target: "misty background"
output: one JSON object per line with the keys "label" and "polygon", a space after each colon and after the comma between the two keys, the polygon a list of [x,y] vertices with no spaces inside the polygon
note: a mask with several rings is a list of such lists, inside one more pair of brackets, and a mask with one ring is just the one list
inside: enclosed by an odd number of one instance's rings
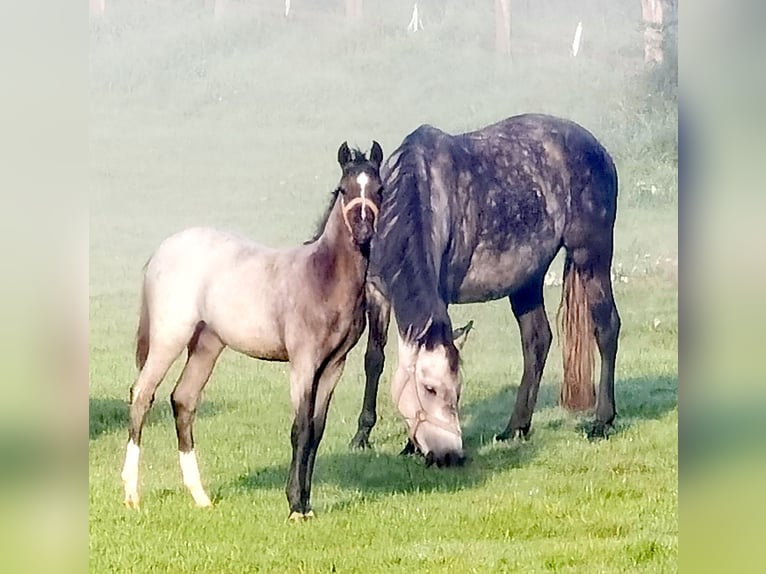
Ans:
{"label": "misty background", "polygon": [[[545,112],[575,120],[594,133],[614,156],[619,171],[621,207],[617,230],[628,216],[622,205],[676,210],[677,118],[673,62],[658,72],[643,63],[643,26],[640,0],[511,1],[511,55],[495,54],[495,15],[492,1],[418,1],[422,30],[407,31],[413,8],[412,1],[364,2],[362,18],[349,22],[342,1],[293,1],[287,18],[283,2],[228,1],[217,12],[215,2],[107,2],[102,17],[92,18],[89,55],[90,94],[91,285],[93,295],[108,287],[133,293],[141,265],[162,238],[188,225],[209,224],[235,229],[265,243],[288,246],[308,237],[338,177],[335,153],[342,140],[367,150],[376,138],[388,156],[406,135],[425,122],[451,132],[469,131],[521,112]],[[582,41],[577,58],[570,53],[577,22],[582,22]]]}

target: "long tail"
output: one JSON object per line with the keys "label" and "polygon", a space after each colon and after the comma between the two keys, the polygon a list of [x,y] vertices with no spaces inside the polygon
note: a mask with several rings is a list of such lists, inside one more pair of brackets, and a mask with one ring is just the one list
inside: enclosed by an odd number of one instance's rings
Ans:
{"label": "long tail", "polygon": [[139,321],[136,336],[136,352],[135,357],[136,361],[136,365],[139,370],[143,369],[147,359],[149,351],[149,314],[146,299],[146,288],[144,284],[142,288],[141,296]]}
{"label": "long tail", "polygon": [[563,364],[564,374],[560,397],[561,404],[566,408],[573,411],[589,410],[595,406],[595,388],[593,380],[595,348],[595,333],[581,270],[576,267],[568,255],[565,260],[562,297],[557,316],[558,333],[563,353]]}

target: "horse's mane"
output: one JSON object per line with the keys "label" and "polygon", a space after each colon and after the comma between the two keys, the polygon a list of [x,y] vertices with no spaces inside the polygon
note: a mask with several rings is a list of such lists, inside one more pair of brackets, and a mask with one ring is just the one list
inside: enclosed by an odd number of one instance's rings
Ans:
{"label": "horse's mane", "polygon": [[435,266],[433,234],[434,229],[430,195],[430,184],[424,148],[416,143],[408,145],[412,133],[391,157],[384,180],[384,191],[377,233],[372,243],[371,266],[382,281],[386,295],[391,301],[400,331],[408,340],[431,347],[451,339],[451,327],[445,304],[439,290],[439,275]]}
{"label": "horse's mane", "polygon": [[[314,235],[308,240],[304,241],[304,244],[309,244],[318,240],[323,233],[336,201],[340,189],[337,186],[331,193],[331,198],[327,207],[318,221]],[[355,164],[359,164],[366,163],[368,160],[363,152],[358,148],[351,148],[351,154],[352,158],[350,163]]]}
{"label": "horse's mane", "polygon": [[340,188],[336,188],[330,194],[331,198],[321,217],[318,221],[314,235],[308,240],[304,241],[304,245],[312,243],[318,240],[324,232],[325,227],[336,201]]}

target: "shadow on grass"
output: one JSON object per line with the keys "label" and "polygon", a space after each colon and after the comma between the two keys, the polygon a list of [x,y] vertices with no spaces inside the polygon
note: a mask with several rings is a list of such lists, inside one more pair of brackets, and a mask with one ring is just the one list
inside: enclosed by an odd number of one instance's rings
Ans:
{"label": "shadow on grass", "polygon": [[[563,432],[577,432],[577,422],[587,417],[568,414],[560,409],[561,417],[547,418],[540,422],[533,421],[533,432],[527,442],[510,441],[494,445],[494,435],[506,425],[515,401],[516,389],[506,388],[490,396],[466,404],[463,409],[464,442],[468,456],[468,462],[464,467],[443,469],[426,467],[422,457],[401,455],[373,450],[359,451],[345,451],[325,453],[320,445],[314,480],[314,484],[328,484],[354,491],[360,491],[366,497],[418,492],[453,492],[480,485],[500,471],[527,466],[546,445],[534,435],[534,427]],[[647,376],[619,381],[616,386],[618,415],[615,425],[615,433],[619,433],[639,421],[660,418],[677,407],[677,377],[664,376],[654,377]],[[241,490],[282,489],[285,485],[290,464],[286,463],[260,468],[238,478],[235,482],[219,491],[217,497],[226,498],[228,489]],[[539,391],[537,411],[554,408],[558,405],[558,386],[545,384]],[[354,498],[336,503],[347,506],[358,503]]]}
{"label": "shadow on grass", "polygon": [[[503,419],[490,412],[498,406],[502,407],[502,397],[508,394],[504,391],[477,404],[468,405],[467,410],[479,415],[469,418],[468,424],[464,424],[464,441],[468,458],[465,466],[449,468],[426,467],[423,457],[418,455],[406,456],[390,452],[381,452],[374,449],[333,452],[325,454],[320,445],[313,484],[330,484],[344,489],[361,491],[366,496],[386,496],[399,493],[428,492],[453,492],[480,485],[500,470],[526,466],[535,456],[538,450],[538,444],[532,441],[523,442],[512,441],[500,444],[498,448],[483,449],[478,448],[485,442],[482,438],[485,433],[494,441],[493,436],[488,430],[494,422]],[[284,488],[289,470],[289,463],[257,469],[239,478],[233,487],[237,490],[242,489],[252,490]],[[406,440],[406,434],[402,431],[402,447]],[[353,500],[340,504],[355,504]],[[220,496],[226,496],[224,491]]]}
{"label": "shadow on grass", "polygon": [[[368,451],[347,451],[324,453],[320,445],[313,484],[330,484],[344,489],[362,492],[366,497],[418,492],[454,492],[482,484],[498,470],[525,466],[535,455],[538,446],[530,442],[470,455],[465,466],[454,468],[427,468],[422,457]],[[258,469],[238,479],[233,487],[237,490],[283,489],[286,483],[289,467],[288,463]],[[219,495],[225,499],[224,492]]]}
{"label": "shadow on grass", "polygon": [[[89,397],[89,439],[92,440],[115,431],[123,431],[127,434],[129,413],[129,403],[125,400],[110,398],[97,398]],[[154,404],[150,410],[145,426],[160,423],[174,425],[171,407],[168,401],[162,401]],[[208,401],[202,401],[197,410],[197,417],[209,416],[217,413],[219,409],[217,405]]]}
{"label": "shadow on grass", "polygon": [[[678,376],[661,375],[630,378],[616,381],[615,386],[617,415],[611,434],[619,433],[634,425],[637,421],[659,419],[677,407],[678,397]],[[518,385],[505,389],[489,397],[465,405],[461,412],[464,428],[464,441],[468,449],[474,446],[483,444],[490,440],[507,425],[514,407]],[[534,432],[536,428],[544,428],[552,430],[569,427],[573,424],[578,432],[586,431],[592,426],[595,419],[593,413],[569,414],[561,408],[561,416],[539,422],[533,414],[531,440],[534,440]],[[540,386],[535,412],[556,408],[559,404],[559,387],[553,383]]]}

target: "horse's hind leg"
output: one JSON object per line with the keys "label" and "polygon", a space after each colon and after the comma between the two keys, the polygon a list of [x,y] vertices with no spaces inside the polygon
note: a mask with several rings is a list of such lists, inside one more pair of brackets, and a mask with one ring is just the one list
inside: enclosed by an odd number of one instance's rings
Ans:
{"label": "horse's hind leg", "polygon": [[171,395],[171,403],[175,419],[180,463],[184,484],[189,490],[197,506],[203,507],[210,506],[211,502],[202,485],[194,448],[192,425],[201,392],[208,381],[217,359],[225,346],[218,337],[201,323],[198,327],[188,347],[189,353],[187,361],[180,377]]}
{"label": "horse's hind leg", "polygon": [[583,279],[589,308],[593,321],[596,341],[601,359],[601,367],[596,408],[596,418],[594,426],[591,432],[591,436],[605,436],[607,429],[612,423],[616,414],[614,387],[615,366],[621,322],[614,299],[611,280],[610,267],[606,265],[594,265],[589,273],[584,273],[578,269]]}
{"label": "horse's hind leg", "polygon": [[519,326],[523,353],[523,373],[513,413],[505,430],[496,436],[496,440],[502,440],[518,437],[523,438],[528,435],[531,425],[531,421],[537,398],[541,378],[552,340],[552,335],[543,300],[543,280],[538,280],[524,287],[509,297],[514,315]]}
{"label": "horse's hind leg", "polygon": [[185,341],[181,341],[178,345],[153,343],[149,350],[146,360],[131,391],[130,419],[129,424],[129,439],[122,474],[125,492],[125,505],[131,508],[138,508],[139,504],[138,485],[138,467],[142,429],[148,412],[154,400],[156,390],[172,364],[182,351]]}
{"label": "horse's hind leg", "polygon": [[358,431],[350,443],[352,447],[365,448],[369,446],[369,435],[377,420],[376,410],[379,381],[383,371],[385,358],[384,349],[387,341],[390,318],[390,304],[377,289],[368,283],[366,300],[369,329],[367,347],[365,355],[365,367],[366,383],[362,409],[358,419]]}

